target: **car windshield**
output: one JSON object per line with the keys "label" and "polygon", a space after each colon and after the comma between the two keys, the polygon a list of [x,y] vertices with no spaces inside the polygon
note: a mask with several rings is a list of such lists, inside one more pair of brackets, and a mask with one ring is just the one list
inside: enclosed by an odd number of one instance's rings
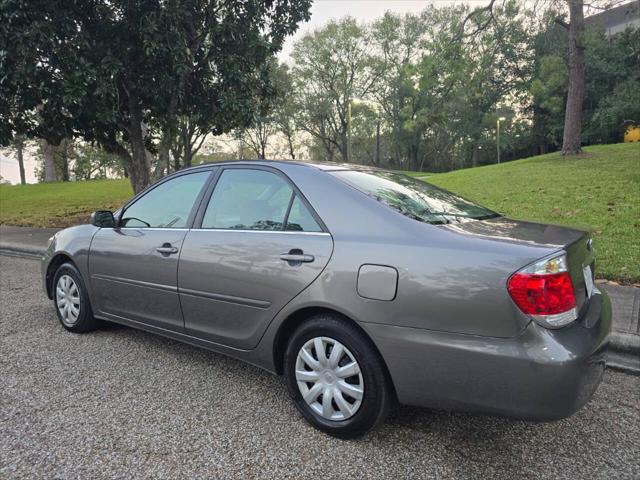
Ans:
{"label": "car windshield", "polygon": [[330,172],[335,176],[370,196],[408,217],[424,222],[435,224],[462,222],[471,219],[479,220],[501,216],[484,207],[475,204],[452,193],[406,175],[394,172],[381,170],[355,171],[349,170]]}

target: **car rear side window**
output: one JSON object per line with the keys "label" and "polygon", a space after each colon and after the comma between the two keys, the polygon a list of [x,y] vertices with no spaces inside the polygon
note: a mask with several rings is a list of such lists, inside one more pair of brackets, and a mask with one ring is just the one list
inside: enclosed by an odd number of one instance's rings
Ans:
{"label": "car rear side window", "polygon": [[225,229],[321,232],[321,228],[303,201],[286,180],[277,174],[263,170],[243,169],[225,169],[216,185],[204,215],[202,229]]}
{"label": "car rear side window", "polygon": [[483,219],[496,217],[500,215],[484,207],[475,204],[452,193],[406,175],[394,172],[382,170],[373,170],[359,171],[346,170],[332,172],[332,174],[361,191],[402,214],[411,218],[428,223],[437,224],[459,222],[471,219]]}
{"label": "car rear side window", "polygon": [[151,228],[187,228],[187,222],[195,201],[210,175],[209,171],[181,175],[164,182],[151,190],[125,209],[120,222],[120,227]]}

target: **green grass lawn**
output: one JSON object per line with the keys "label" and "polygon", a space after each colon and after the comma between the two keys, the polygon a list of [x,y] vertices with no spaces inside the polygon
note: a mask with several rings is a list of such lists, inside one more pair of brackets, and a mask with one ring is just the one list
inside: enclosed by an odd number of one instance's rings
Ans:
{"label": "green grass lawn", "polygon": [[114,210],[120,207],[126,200],[132,196],[132,190],[128,179],[120,180],[97,180],[77,182],[65,182],[19,185],[12,186],[0,185],[0,224],[26,226],[63,227],[87,222],[90,214],[95,210],[104,209]]}
{"label": "green grass lawn", "polygon": [[565,158],[556,153],[495,165],[467,169],[425,177],[425,173],[409,173],[434,184],[455,192],[512,218],[574,226],[592,231],[597,258],[597,277],[627,283],[640,283],[640,143],[586,147],[584,155],[573,158]]}
{"label": "green grass lawn", "polygon": [[[513,218],[575,226],[593,231],[598,261],[597,271],[598,277],[627,283],[640,283],[640,143],[587,147],[585,155],[574,158],[564,158],[556,153],[506,163],[433,175],[413,172],[409,174],[425,179]],[[41,184],[20,186],[0,185],[0,223],[14,225],[60,227],[86,222],[90,213],[98,209],[116,209],[133,194],[128,180],[101,180],[99,181]]]}

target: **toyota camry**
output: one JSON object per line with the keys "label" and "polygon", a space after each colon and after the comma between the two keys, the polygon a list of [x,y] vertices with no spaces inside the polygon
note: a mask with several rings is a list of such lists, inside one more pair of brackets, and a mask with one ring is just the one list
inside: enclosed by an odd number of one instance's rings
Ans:
{"label": "toyota camry", "polygon": [[207,164],[174,173],[139,194],[115,212],[95,211],[89,224],[61,230],[51,240],[42,262],[44,287],[63,327],[72,332],[89,332],[105,321],[127,325],[225,354],[284,376],[293,402],[304,418],[320,430],[339,437],[356,437],[377,426],[396,403],[434,408],[472,411],[535,420],[552,420],[569,416],[591,399],[603,373],[612,312],[607,296],[594,285],[594,251],[589,233],[580,230],[511,219],[424,182],[390,171],[349,165],[259,161]]}

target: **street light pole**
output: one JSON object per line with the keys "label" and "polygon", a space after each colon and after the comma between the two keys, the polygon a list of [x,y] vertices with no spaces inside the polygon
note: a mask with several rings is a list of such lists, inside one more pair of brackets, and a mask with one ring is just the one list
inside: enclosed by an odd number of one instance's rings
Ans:
{"label": "street light pole", "polygon": [[506,120],[506,118],[504,117],[499,117],[497,120],[497,136],[496,140],[497,140],[496,144],[497,148],[497,163],[499,164],[501,159],[500,154],[500,122]]}

